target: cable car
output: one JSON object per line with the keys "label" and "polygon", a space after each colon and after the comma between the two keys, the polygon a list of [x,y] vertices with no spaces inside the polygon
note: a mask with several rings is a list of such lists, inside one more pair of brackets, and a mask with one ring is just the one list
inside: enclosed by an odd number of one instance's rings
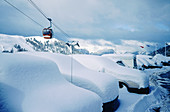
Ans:
{"label": "cable car", "polygon": [[44,39],[51,39],[53,36],[53,32],[51,28],[52,26],[52,21],[51,23],[52,19],[51,18],[47,18],[50,22],[50,26],[48,28],[44,28],[42,32],[43,34]]}
{"label": "cable car", "polygon": [[53,35],[53,32],[51,28],[44,28],[43,31],[43,35],[44,39],[51,39]]}

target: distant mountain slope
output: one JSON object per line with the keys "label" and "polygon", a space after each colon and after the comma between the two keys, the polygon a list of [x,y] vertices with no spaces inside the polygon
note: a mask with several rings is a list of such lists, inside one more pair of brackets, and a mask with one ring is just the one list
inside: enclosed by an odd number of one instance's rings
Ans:
{"label": "distant mountain slope", "polygon": [[25,37],[21,36],[11,35],[0,34],[0,52],[12,52],[10,53],[14,52],[18,52],[27,51],[33,52],[34,50],[32,47],[27,44],[26,45]]}
{"label": "distant mountain slope", "polygon": [[31,47],[32,45],[32,48],[36,51],[51,52],[66,54],[70,54],[70,50],[66,44],[64,43],[66,42],[60,41],[54,38],[50,39],[45,39],[42,37],[38,37],[38,36],[36,37],[26,37],[26,41]]}
{"label": "distant mountain slope", "polygon": [[[159,49],[155,51],[154,50],[151,54],[150,52],[150,55],[155,56],[155,54],[160,54],[165,55],[165,47],[163,47]],[[170,45],[167,45],[166,48],[166,56],[170,56]]]}
{"label": "distant mountain slope", "polygon": [[[27,37],[20,36],[14,35],[16,36],[10,35],[0,34],[0,52],[10,53],[17,52],[27,51],[32,52],[38,51],[47,52],[59,53],[66,54],[71,54],[71,50],[70,47],[67,46],[65,42],[55,39],[56,38],[50,39],[45,39],[42,37],[37,36]],[[81,53],[84,51],[78,50],[75,47],[73,53]]]}
{"label": "distant mountain slope", "polygon": [[[92,54],[96,55],[111,54],[115,54],[113,53],[120,54],[132,54],[132,53],[137,55],[138,54],[149,54],[156,48],[155,46],[156,44],[155,43],[147,42],[142,42],[134,40],[122,40],[121,44],[119,45],[112,43],[114,42],[107,41],[103,39],[93,39],[95,40],[89,39],[86,40],[84,39],[73,38],[69,41],[79,41],[80,47],[75,46],[73,52],[73,54]],[[45,39],[42,37],[38,36],[22,37],[24,36],[10,35],[0,34],[0,52],[8,52],[10,53],[15,52],[19,52],[26,51],[33,52],[37,51],[42,52],[49,52],[66,54],[70,54],[72,53],[71,49],[66,43],[55,38],[49,39]],[[169,47],[167,47],[167,53],[169,56]],[[144,47],[142,48],[141,49],[141,44]],[[162,51],[159,52],[163,52],[163,49]],[[152,52],[151,55],[153,55]]]}

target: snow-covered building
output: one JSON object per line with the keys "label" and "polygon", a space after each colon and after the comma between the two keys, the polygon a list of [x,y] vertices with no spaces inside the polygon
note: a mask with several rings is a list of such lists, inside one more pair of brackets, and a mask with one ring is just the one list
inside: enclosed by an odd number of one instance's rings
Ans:
{"label": "snow-covered building", "polygon": [[124,65],[126,65],[128,67],[133,68],[137,68],[137,66],[136,55],[132,54],[105,54],[101,56],[107,57],[111,59],[116,62],[118,61],[122,61]]}
{"label": "snow-covered building", "polygon": [[119,93],[118,86],[119,88],[118,81],[116,78],[109,74],[100,73],[89,69],[84,66],[74,59],[74,55],[70,56],[61,54],[49,53],[44,53],[40,52],[42,53],[33,53],[29,55],[35,55],[37,56],[46,58],[51,60],[55,62],[58,66],[60,71],[68,81],[69,81],[75,85],[86,89],[94,92],[99,95],[102,99],[103,104],[103,109],[105,110],[109,109],[113,111],[114,110],[118,108],[119,104],[118,99]]}
{"label": "snow-covered building", "polygon": [[90,69],[91,69],[95,71],[101,72],[113,75],[115,77],[119,80],[120,84],[124,84],[128,89],[130,92],[145,93],[149,93],[149,79],[147,75],[142,71],[135,69],[124,67],[119,65],[115,62],[112,60],[108,58],[103,56],[87,55],[74,55],[74,59],[81,63],[83,65]]}
{"label": "snow-covered building", "polygon": [[64,79],[55,63],[49,60],[42,58],[21,53],[9,54],[2,54],[1,52],[0,57],[0,111],[3,112],[69,112],[102,112],[102,99],[95,93],[79,87],[75,86]]}

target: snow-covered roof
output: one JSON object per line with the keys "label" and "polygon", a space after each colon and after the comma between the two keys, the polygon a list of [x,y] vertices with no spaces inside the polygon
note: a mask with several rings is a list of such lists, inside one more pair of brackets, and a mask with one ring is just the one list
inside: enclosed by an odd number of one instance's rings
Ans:
{"label": "snow-covered roof", "polygon": [[137,55],[137,59],[136,57],[137,61],[137,65],[139,66],[146,65],[146,66],[150,65],[154,66],[155,64],[155,63],[152,58],[152,56],[144,55]]}
{"label": "snow-covered roof", "polygon": [[167,62],[170,61],[170,57],[166,57],[160,54],[158,54],[154,56],[154,57],[146,55],[137,55],[137,64],[138,66],[142,66],[143,64],[147,66],[149,65],[156,66],[156,64],[159,65],[161,65],[162,60],[163,62]]}
{"label": "snow-covered roof", "polygon": [[170,61],[170,57],[167,57],[160,54],[158,54],[154,56],[153,59],[154,61],[158,63],[158,64],[162,62],[166,62]]}
{"label": "snow-covered roof", "polygon": [[75,86],[65,80],[58,69],[57,65],[53,62],[49,60],[42,58],[34,56],[27,55],[22,53],[18,54],[0,54],[0,91],[1,109],[6,110],[11,110],[15,112],[23,111],[26,112],[69,112],[102,112],[102,102],[100,97],[96,94],[90,91]]}
{"label": "snow-covered roof", "polygon": [[[102,99],[104,103],[112,101],[119,95],[118,88],[118,81],[112,75],[108,74],[107,75],[102,73],[96,72],[85,67],[75,60],[73,58],[72,69],[72,80],[73,84],[77,85],[78,86],[92,91],[98,94]],[[58,65],[59,69],[60,70],[63,75],[64,73],[65,78],[69,81],[71,80],[71,56],[59,54],[49,53],[36,53],[32,54],[35,55],[49,59],[53,61]]]}
{"label": "snow-covered roof", "polygon": [[112,59],[116,58],[121,59],[126,59],[124,60],[128,59],[132,59],[136,56],[133,54],[105,54],[101,56],[107,57],[114,58]]}
{"label": "snow-covered roof", "polygon": [[120,80],[127,81],[132,81],[138,84],[139,84],[139,88],[144,88],[148,87],[149,82],[147,81],[149,80],[146,74],[141,71],[134,69],[129,68],[121,66],[117,64],[113,61],[107,58],[102,56],[88,55],[74,55],[74,59],[78,61],[82,64],[90,69],[101,72],[113,74],[112,75],[115,77]]}

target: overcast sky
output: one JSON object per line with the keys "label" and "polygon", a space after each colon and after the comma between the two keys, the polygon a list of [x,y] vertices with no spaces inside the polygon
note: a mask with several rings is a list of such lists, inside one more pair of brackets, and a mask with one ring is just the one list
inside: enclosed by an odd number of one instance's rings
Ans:
{"label": "overcast sky", "polygon": [[[123,39],[124,40],[136,40],[143,41],[158,42],[162,43],[165,42],[170,41],[170,0],[33,0],[43,11],[47,16],[52,18],[54,23],[60,27],[72,37],[76,38],[89,39],[103,39],[111,41],[116,43]],[[11,34],[27,36],[32,35],[42,35],[42,28],[24,16],[12,7],[6,3],[2,0],[0,2],[0,11],[1,15],[0,20],[0,33],[7,34]],[[30,16],[35,20],[45,27],[48,27],[49,23],[35,8],[31,6],[28,0],[7,0]],[[57,29],[53,27],[56,34],[55,37],[61,39],[66,39]]]}

